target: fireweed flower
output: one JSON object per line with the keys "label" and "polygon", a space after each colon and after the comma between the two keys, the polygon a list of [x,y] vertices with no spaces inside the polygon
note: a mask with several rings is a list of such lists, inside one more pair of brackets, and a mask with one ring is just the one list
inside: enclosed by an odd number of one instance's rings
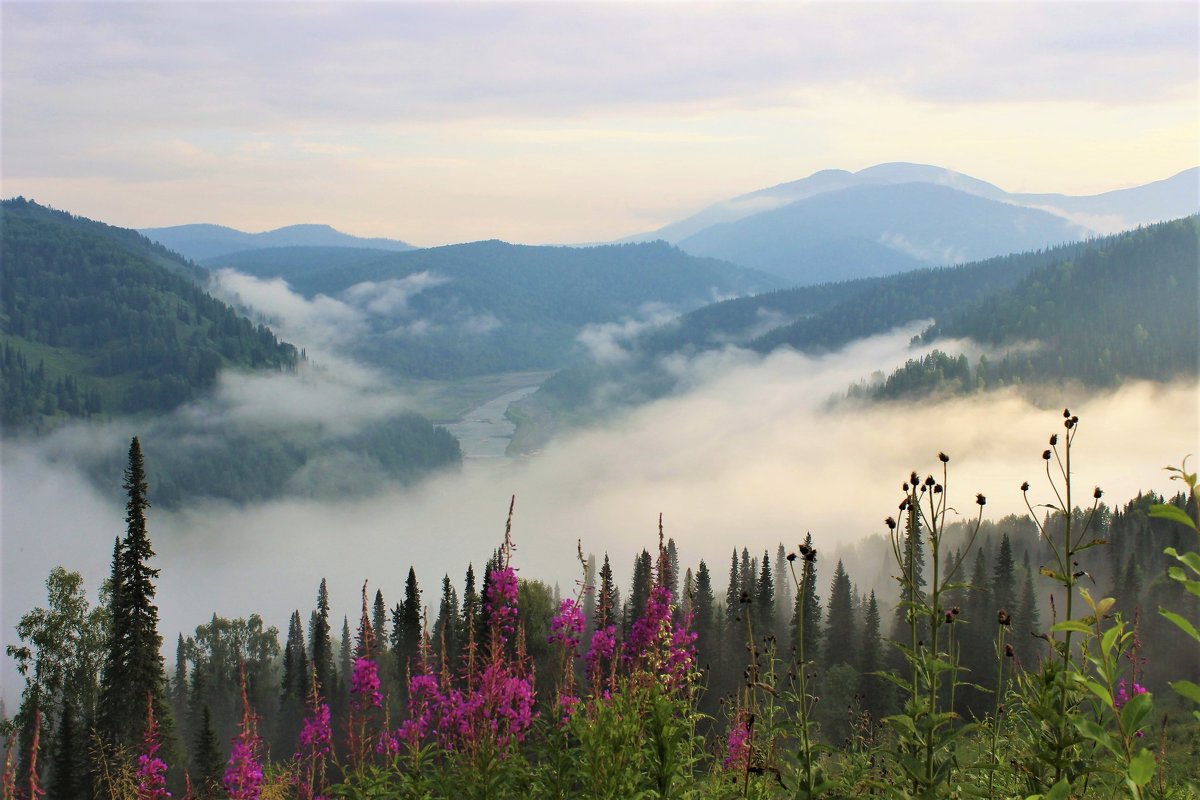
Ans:
{"label": "fireweed flower", "polygon": [[409,716],[392,735],[384,733],[376,750],[393,754],[398,752],[401,744],[416,748],[434,726],[435,718],[439,709],[447,703],[439,690],[437,676],[430,674],[419,674],[412,677],[409,682],[408,712]]}
{"label": "fireweed flower", "polygon": [[561,602],[559,612],[552,620],[550,628],[551,632],[548,638],[549,643],[559,642],[569,649],[574,650],[581,641],[585,625],[583,610],[579,603],[572,598],[567,598]]}
{"label": "fireweed flower", "polygon": [[[1117,690],[1114,695],[1114,707],[1119,710],[1131,699],[1131,695],[1127,693],[1126,686],[1126,680],[1123,678],[1119,681]],[[1132,696],[1135,696],[1147,693],[1147,689],[1136,682],[1132,684]]]}
{"label": "fireweed flower", "polygon": [[729,730],[726,745],[726,754],[721,765],[728,770],[744,771],[748,765],[751,749],[749,726],[744,718],[744,712],[739,712]]}
{"label": "fireweed flower", "polygon": [[242,692],[243,714],[239,733],[233,744],[224,776],[223,783],[230,800],[259,800],[264,776],[262,765],[258,758],[257,752],[260,748],[261,742],[257,734],[257,719],[250,709],[246,694],[244,674],[242,680]]}
{"label": "fireweed flower", "polygon": [[351,685],[351,691],[360,707],[365,708],[371,706],[378,708],[382,707],[382,695],[380,691],[380,682],[377,663],[373,660],[368,658],[357,658],[354,664]]}
{"label": "fireweed flower", "polygon": [[137,800],[160,800],[173,796],[166,790],[165,775],[168,768],[166,763],[156,755],[160,747],[158,726],[153,716],[153,707],[148,705],[148,722],[143,743],[143,752],[138,756],[137,779]]}
{"label": "fireweed flower", "polygon": [[517,616],[518,579],[512,566],[494,570],[491,574],[488,595],[485,600],[492,621],[499,633],[501,641],[505,641],[514,633]]}
{"label": "fireweed flower", "polygon": [[305,718],[299,737],[301,749],[297,756],[318,756],[330,754],[332,740],[331,715],[329,705],[320,702],[311,712],[309,716]]}

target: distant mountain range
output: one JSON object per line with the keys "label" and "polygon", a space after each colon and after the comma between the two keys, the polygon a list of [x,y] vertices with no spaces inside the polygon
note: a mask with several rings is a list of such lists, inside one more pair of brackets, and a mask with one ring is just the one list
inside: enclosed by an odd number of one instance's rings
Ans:
{"label": "distant mountain range", "polygon": [[693,257],[663,242],[579,248],[513,245],[494,240],[395,253],[352,248],[300,247],[253,250],[206,259],[203,263],[213,269],[228,268],[262,279],[283,278],[291,288],[310,299],[322,295],[344,305],[362,329],[350,346],[352,354],[398,376],[443,379],[507,371],[559,368],[579,349],[579,335],[590,325],[639,324],[648,312],[687,311],[724,297],[744,295],[783,287],[784,282],[769,274],[710,259]]}
{"label": "distant mountain range", "polygon": [[363,238],[344,233],[324,224],[297,224],[259,233],[249,233],[223,226],[211,224],[187,224],[178,226],[140,229],[142,235],[194,261],[200,261],[240,251],[279,247],[298,247],[302,246],[367,248],[390,251],[408,251],[416,248],[402,241],[384,238]]}
{"label": "distant mountain range", "polygon": [[690,217],[626,241],[665,240],[692,254],[719,258],[772,272],[797,285],[898,273],[921,266],[963,263],[1014,252],[1034,250],[1200,212],[1200,168],[1193,168],[1152,184],[1090,196],[1010,193],[984,181],[942,167],[890,162],[855,172],[825,170],[801,180],[774,186],[717,203]]}

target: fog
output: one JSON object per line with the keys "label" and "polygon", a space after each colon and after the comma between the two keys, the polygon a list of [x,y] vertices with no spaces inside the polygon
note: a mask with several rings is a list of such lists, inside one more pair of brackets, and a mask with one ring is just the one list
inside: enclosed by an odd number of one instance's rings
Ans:
{"label": "fog", "polygon": [[[436,608],[443,572],[460,586],[468,561],[478,570],[502,537],[510,497],[516,495],[514,530],[519,574],[570,589],[576,576],[576,539],[587,552],[611,555],[619,583],[626,584],[635,552],[655,546],[659,512],[687,567],[706,559],[721,586],[731,549],[774,550],[779,541],[793,547],[809,530],[826,556],[883,529],[883,518],[895,512],[900,484],[911,471],[933,471],[939,450],[950,454],[949,502],[972,516],[976,491],[987,495],[986,518],[1025,511],[1018,485],[1029,479],[1036,499],[1048,500],[1040,456],[1049,434],[1061,430],[1061,406],[1040,408],[1012,392],[864,407],[829,402],[862,376],[889,370],[912,356],[907,330],[857,343],[840,353],[816,358],[783,351],[762,358],[732,349],[670,364],[687,387],[679,394],[553,441],[541,454],[500,467],[433,478],[411,489],[390,488],[365,498],[328,502],[290,498],[244,508],[213,502],[170,512],[151,508],[148,524],[156,551],[161,632],[169,650],[179,630],[187,633],[214,613],[237,617],[262,612],[268,623],[284,628],[293,608],[307,615],[322,577],[328,579],[336,616],[354,616],[361,582],[382,590],[389,606],[400,600],[408,567],[414,565],[428,606]],[[9,445],[3,451],[3,634],[8,644],[19,616],[46,599],[42,582],[56,563],[82,572],[92,596],[108,571],[113,539],[124,531],[123,508],[101,496],[71,467],[66,437],[49,443]],[[1195,381],[1167,386],[1138,383],[1070,403],[1081,420],[1073,461],[1081,487],[1101,486],[1112,503],[1124,503],[1140,490],[1177,491],[1162,468],[1198,451],[1198,387]],[[258,392],[230,377],[217,395],[245,413],[276,392]],[[20,687],[6,658],[3,693],[10,708]],[[83,426],[72,434],[81,449],[99,433]],[[325,394],[311,408],[327,408],[340,402]],[[129,434],[122,425],[106,435]],[[300,396],[288,402],[308,409]]]}

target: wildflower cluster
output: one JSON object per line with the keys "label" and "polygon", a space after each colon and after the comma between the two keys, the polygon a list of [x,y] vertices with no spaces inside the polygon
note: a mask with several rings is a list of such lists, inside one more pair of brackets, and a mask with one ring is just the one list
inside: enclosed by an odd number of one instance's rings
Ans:
{"label": "wildflower cluster", "polygon": [[136,773],[137,777],[137,800],[161,800],[172,796],[166,789],[166,780],[167,764],[157,755],[161,745],[158,725],[153,714],[153,703],[148,699],[147,727],[144,735],[142,752],[138,756]]}

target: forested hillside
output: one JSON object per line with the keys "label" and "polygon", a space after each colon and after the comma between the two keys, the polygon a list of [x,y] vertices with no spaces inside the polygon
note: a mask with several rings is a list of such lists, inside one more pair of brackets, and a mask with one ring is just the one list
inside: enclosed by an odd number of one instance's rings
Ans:
{"label": "forested hillside", "polygon": [[578,346],[575,338],[585,326],[642,317],[648,307],[695,308],[719,297],[768,290],[782,285],[778,278],[710,259],[695,258],[662,242],[585,248],[516,246],[494,240],[400,253],[302,248],[249,251],[206,261],[213,268],[227,267],[262,278],[283,277],[292,288],[310,298],[320,295],[335,297],[362,310],[368,331],[351,345],[353,354],[398,376],[429,378],[452,378],[497,372],[561,367]]}
{"label": "forested hillside", "polygon": [[935,345],[947,339],[968,338],[1001,353],[992,359],[983,356],[973,365],[964,357],[939,352],[906,365],[871,391],[876,397],[896,397],[943,388],[974,390],[1034,381],[1075,380],[1087,386],[1111,386],[1127,379],[1168,380],[1177,376],[1195,376],[1200,362],[1200,218],[1191,217],[1092,242],[1071,258],[1036,269],[1011,289],[1000,291],[942,318],[922,335],[923,342]]}
{"label": "forested hillside", "polygon": [[264,326],[253,324],[209,295],[192,279],[203,272],[134,233],[52,210],[20,198],[1,206],[3,281],[0,291],[0,332],[3,338],[3,421],[7,426],[36,425],[49,418],[169,410],[211,388],[221,367],[282,370],[295,367],[296,349],[280,341]]}

